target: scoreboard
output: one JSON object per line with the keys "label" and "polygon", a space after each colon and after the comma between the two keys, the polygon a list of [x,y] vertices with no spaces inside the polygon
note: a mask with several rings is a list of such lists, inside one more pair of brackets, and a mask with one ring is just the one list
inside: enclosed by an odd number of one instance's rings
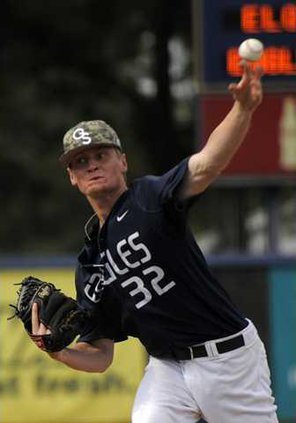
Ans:
{"label": "scoreboard", "polygon": [[263,82],[264,92],[263,102],[253,116],[253,123],[244,143],[223,173],[224,176],[241,180],[245,178],[268,181],[272,178],[277,183],[295,183],[296,171],[296,6],[296,0],[192,0],[193,10],[193,44],[195,64],[195,82],[199,113],[197,129],[200,133],[196,136],[201,144],[205,142],[212,131],[227,113],[233,103],[227,89],[229,83],[237,81],[241,75],[240,60],[237,47],[247,38],[258,38],[264,45],[264,52],[260,60],[251,64],[251,66],[261,65],[264,70]]}
{"label": "scoreboard", "polygon": [[243,0],[193,0],[194,59],[196,68],[195,75],[201,91],[207,92],[216,91],[227,86],[228,82],[241,75],[241,70],[239,64],[238,48],[241,42],[248,38],[257,38],[263,42],[265,49],[262,58],[253,65],[259,64],[263,67],[265,88],[280,91],[296,90],[296,1],[270,0],[249,1]]}

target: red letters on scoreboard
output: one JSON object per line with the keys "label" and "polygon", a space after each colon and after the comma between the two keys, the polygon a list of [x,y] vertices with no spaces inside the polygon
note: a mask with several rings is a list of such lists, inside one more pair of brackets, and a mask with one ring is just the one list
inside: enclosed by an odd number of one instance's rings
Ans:
{"label": "red letters on scoreboard", "polygon": [[[252,3],[243,5],[240,10],[240,22],[241,30],[245,33],[296,33],[296,3],[286,3],[278,8],[268,4],[260,4]],[[278,46],[267,46],[260,61],[255,63],[262,66],[265,74],[270,75],[279,76],[296,75],[296,65],[295,61],[296,55],[296,49],[284,45]],[[226,71],[229,76],[241,76],[241,69],[239,65],[240,59],[238,55],[237,47],[229,47],[226,53]]]}
{"label": "red letters on scoreboard", "polygon": [[[254,64],[251,64],[251,66],[255,66],[259,65],[262,66],[266,75],[296,75],[296,64],[293,60],[293,52],[291,48],[285,47],[267,47],[264,51],[262,58]],[[237,47],[232,47],[227,50],[226,55],[226,69],[228,75],[236,77],[241,75],[241,69],[239,65],[240,60]]]}
{"label": "red letters on scoreboard", "polygon": [[266,4],[261,5],[260,4],[249,4],[243,5],[241,9],[241,28],[244,33],[255,33],[264,32],[268,33],[291,32],[296,32],[296,4],[291,3],[287,3],[280,7],[278,16],[276,16],[275,9],[273,6]]}

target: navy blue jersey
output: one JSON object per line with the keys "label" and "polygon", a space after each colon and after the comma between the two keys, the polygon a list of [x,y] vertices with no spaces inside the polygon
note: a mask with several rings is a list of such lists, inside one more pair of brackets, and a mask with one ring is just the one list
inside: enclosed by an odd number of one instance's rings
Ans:
{"label": "navy blue jersey", "polygon": [[81,336],[80,341],[90,341],[104,337],[120,341],[132,336],[139,338],[150,354],[164,358],[173,348],[187,346],[230,335],[243,329],[248,323],[237,309],[223,288],[211,273],[187,223],[188,201],[179,202],[177,194],[187,171],[188,158],[174,168],[160,177],[148,176],[135,180],[129,188],[117,201],[102,228],[98,229],[98,221],[94,218],[92,231],[88,229],[88,239],[78,259],[76,278],[77,299],[80,305],[93,311],[96,327]]}

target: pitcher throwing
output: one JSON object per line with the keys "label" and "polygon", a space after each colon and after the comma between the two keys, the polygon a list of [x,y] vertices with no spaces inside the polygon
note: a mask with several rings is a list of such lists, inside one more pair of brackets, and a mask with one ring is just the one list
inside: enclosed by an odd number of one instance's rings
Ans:
{"label": "pitcher throwing", "polygon": [[[261,69],[252,70],[244,62],[242,79],[228,87],[235,101],[230,111],[210,136],[202,150],[183,160],[172,169],[161,176],[145,176],[126,186],[127,160],[118,137],[111,127],[101,120],[80,122],[68,131],[64,138],[64,151],[60,159],[68,172],[71,184],[85,196],[95,212],[85,226],[85,245],[78,258],[76,274],[77,301],[80,306],[92,314],[92,322],[75,345],[50,354],[55,359],[77,370],[92,372],[103,372],[112,364],[114,344],[133,336],[139,339],[149,353],[149,362],[135,399],[132,415],[132,423],[193,423],[203,418],[209,423],[277,423],[276,409],[270,386],[270,375],[264,347],[253,323],[240,312],[211,272],[187,224],[188,211],[192,203],[216,179],[232,158],[242,143],[249,128],[252,115],[262,100]],[[34,306],[32,318],[34,334],[48,333],[48,328],[39,322],[38,311]]]}

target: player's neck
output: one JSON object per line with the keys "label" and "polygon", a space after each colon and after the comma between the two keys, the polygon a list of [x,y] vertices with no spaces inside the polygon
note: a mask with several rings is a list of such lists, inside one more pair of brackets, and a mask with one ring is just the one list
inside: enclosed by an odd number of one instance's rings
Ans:
{"label": "player's neck", "polygon": [[87,198],[90,204],[94,211],[97,215],[100,221],[101,226],[103,225],[111,211],[118,198],[123,194],[123,192],[127,190],[127,186],[123,185],[121,188],[113,192],[102,193],[95,196],[88,196]]}

